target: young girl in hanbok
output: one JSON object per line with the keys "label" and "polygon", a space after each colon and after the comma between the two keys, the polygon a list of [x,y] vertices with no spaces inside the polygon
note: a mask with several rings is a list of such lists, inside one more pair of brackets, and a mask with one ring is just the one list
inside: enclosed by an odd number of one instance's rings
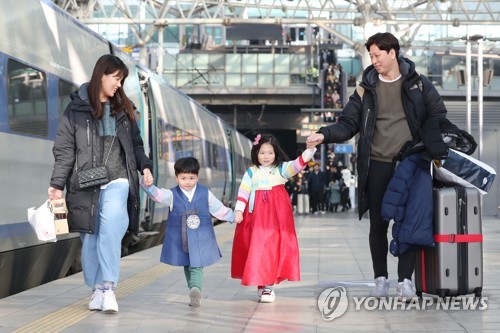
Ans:
{"label": "young girl in hanbok", "polygon": [[232,253],[231,277],[242,280],[240,284],[248,286],[257,286],[260,302],[269,303],[275,300],[274,285],[284,280],[299,281],[300,277],[299,251],[290,197],[284,186],[288,179],[306,167],[307,163],[314,155],[316,148],[310,148],[306,150],[295,160],[289,161],[275,137],[267,134],[259,135],[254,139],[251,155],[253,166],[247,169],[240,185],[236,204],[234,221],[238,223],[236,227]]}

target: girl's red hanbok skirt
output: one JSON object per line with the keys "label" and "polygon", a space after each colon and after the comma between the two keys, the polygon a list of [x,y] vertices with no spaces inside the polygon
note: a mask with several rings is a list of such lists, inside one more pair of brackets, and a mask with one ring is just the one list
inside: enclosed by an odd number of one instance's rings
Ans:
{"label": "girl's red hanbok skirt", "polygon": [[298,242],[296,234],[292,208],[290,200],[290,196],[283,185],[274,186],[271,190],[256,190],[254,208],[252,213],[248,213],[248,204],[243,215],[243,221],[236,226],[232,254],[231,277],[243,280],[240,284],[251,286],[263,286],[276,284],[286,279],[292,281],[300,281],[300,268]]}

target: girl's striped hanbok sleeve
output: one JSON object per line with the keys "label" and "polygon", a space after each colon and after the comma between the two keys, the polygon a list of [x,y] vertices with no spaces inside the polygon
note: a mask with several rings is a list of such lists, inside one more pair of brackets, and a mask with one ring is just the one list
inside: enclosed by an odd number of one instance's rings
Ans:
{"label": "girl's striped hanbok sleeve", "polygon": [[296,159],[292,161],[284,162],[282,165],[282,176],[285,178],[289,178],[293,176],[306,167],[308,162],[312,159],[317,148],[308,148]]}
{"label": "girl's striped hanbok sleeve", "polygon": [[238,193],[237,201],[235,207],[235,211],[241,211],[243,212],[248,203],[252,186],[252,180],[248,172],[245,172],[239,188]]}

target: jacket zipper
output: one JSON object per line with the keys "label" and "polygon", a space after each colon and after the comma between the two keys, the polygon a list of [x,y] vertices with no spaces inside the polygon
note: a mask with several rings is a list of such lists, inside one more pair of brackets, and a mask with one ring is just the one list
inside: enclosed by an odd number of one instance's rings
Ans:
{"label": "jacket zipper", "polygon": [[[128,154],[125,154],[126,162],[127,176],[130,180],[129,169],[129,159],[127,155]],[[122,122],[125,128],[125,132],[128,133],[130,133],[128,125],[128,123],[126,120]],[[115,130],[117,131],[117,129]],[[117,136],[117,132],[116,133]]]}
{"label": "jacket zipper", "polygon": [[89,119],[86,120],[86,126],[87,140],[87,144],[89,147],[90,143],[90,128]]}
{"label": "jacket zipper", "polygon": [[367,112],[367,114],[365,119],[364,130],[366,136],[367,130],[367,123],[370,115],[370,111],[371,111],[368,107]]}
{"label": "jacket zipper", "polygon": [[411,113],[410,110],[412,110],[412,106],[415,110],[416,109],[416,105],[410,105],[410,92],[409,88],[406,88],[402,90],[402,97],[406,98],[402,98],[402,102],[404,114],[405,114],[412,138],[416,138],[415,137],[414,129],[416,128],[413,123],[413,119],[410,113]]}

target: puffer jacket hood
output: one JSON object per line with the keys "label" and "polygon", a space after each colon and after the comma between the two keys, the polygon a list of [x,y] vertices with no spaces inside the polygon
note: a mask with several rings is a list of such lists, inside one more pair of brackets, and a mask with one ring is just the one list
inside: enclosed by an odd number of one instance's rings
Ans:
{"label": "puffer jacket hood", "polygon": [[465,131],[460,129],[446,118],[432,118],[427,121],[420,130],[417,138],[406,143],[401,149],[395,160],[402,161],[405,157],[415,153],[421,153],[421,157],[429,161],[434,159],[439,160],[444,159],[448,156],[448,152],[450,148],[454,149],[468,155],[473,154],[477,147],[477,143],[471,135]]}
{"label": "puffer jacket hood", "polygon": [[[398,59],[400,74],[415,85],[420,78],[419,74],[415,70],[415,63],[408,58],[399,57]],[[366,89],[375,89],[375,85],[379,80],[379,74],[373,65],[369,65],[363,72],[362,77],[362,82],[359,84]]]}
{"label": "puffer jacket hood", "polygon": [[83,102],[89,103],[88,90],[89,83],[85,83],[81,85],[79,89],[75,92],[78,96]]}

